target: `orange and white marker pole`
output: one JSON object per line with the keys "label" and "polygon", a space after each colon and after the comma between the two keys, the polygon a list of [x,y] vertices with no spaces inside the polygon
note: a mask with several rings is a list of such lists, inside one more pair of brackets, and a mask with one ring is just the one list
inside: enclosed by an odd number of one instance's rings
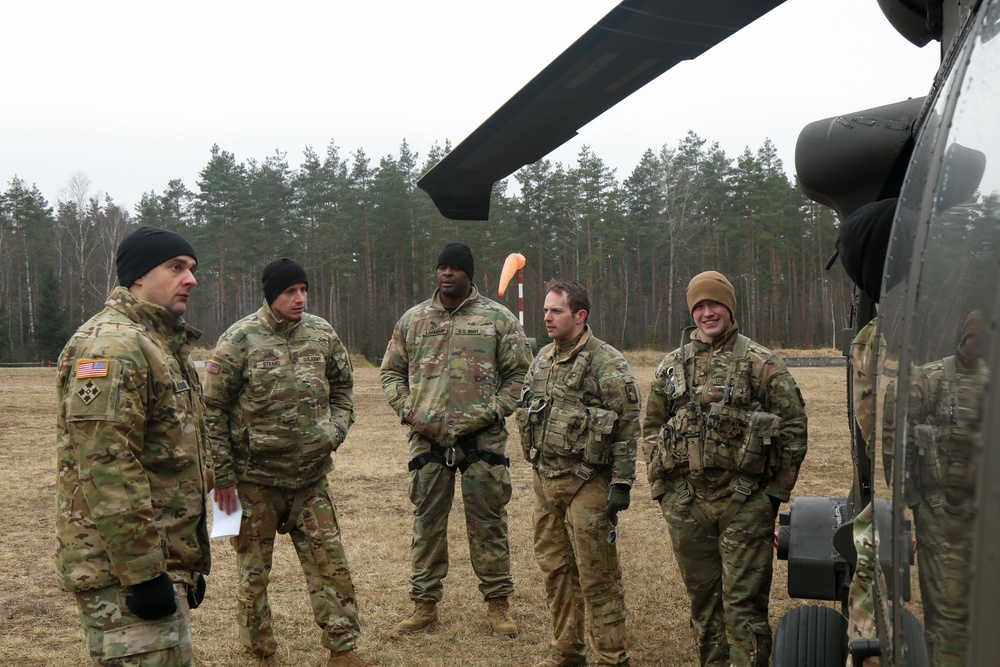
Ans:
{"label": "orange and white marker pole", "polygon": [[518,279],[519,321],[523,329],[524,323],[523,286],[523,281],[522,270],[526,264],[526,259],[521,253],[511,253],[506,259],[503,266],[500,279],[498,291],[498,296],[503,296],[510,281],[516,272]]}

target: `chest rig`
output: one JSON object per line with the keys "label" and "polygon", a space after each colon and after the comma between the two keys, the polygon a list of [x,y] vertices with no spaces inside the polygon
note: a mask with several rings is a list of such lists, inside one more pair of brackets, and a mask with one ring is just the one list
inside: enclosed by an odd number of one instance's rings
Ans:
{"label": "chest rig", "polygon": [[[565,372],[556,361],[553,353],[539,357],[530,385],[524,387],[517,411],[517,416],[524,456],[535,468],[534,490],[548,512],[561,515],[577,492],[584,484],[600,474],[610,476],[614,430],[619,415],[614,411],[588,405],[588,396],[593,403],[598,398],[587,386],[588,373],[592,360],[603,342],[591,335]],[[574,480],[558,498],[546,498],[541,485],[541,476],[556,477],[572,473]]]}
{"label": "chest rig", "polygon": [[670,478],[687,473],[695,477],[710,469],[737,471],[757,481],[770,476],[770,467],[778,462],[774,446],[781,420],[778,416],[761,410],[752,388],[752,361],[748,355],[750,339],[738,333],[725,375],[709,361],[702,385],[695,385],[696,361],[692,344],[683,346],[680,359],[666,369],[665,395],[668,407],[667,421],[661,426],[658,440],[665,471]]}
{"label": "chest rig", "polygon": [[[656,447],[666,479],[672,480],[679,504],[688,507],[695,520],[710,534],[719,534],[726,529],[744,503],[777,469],[781,457],[776,443],[781,417],[759,410],[760,405],[752,390],[752,361],[749,356],[750,339],[738,333],[724,377],[711,361],[716,353],[711,349],[703,384],[695,385],[696,361],[693,344],[681,345],[679,359],[666,369],[664,392],[667,402],[667,418],[657,437]],[[711,520],[695,501],[695,481],[711,500],[729,495],[730,502],[716,521]],[[705,471],[732,473],[722,476],[723,488],[712,488],[716,483],[706,484]]]}
{"label": "chest rig", "polygon": [[945,496],[953,496],[951,504],[957,501],[959,496],[971,498],[975,492],[982,416],[981,405],[986,379],[976,372],[958,375],[955,357],[951,356],[943,360],[943,370],[938,378],[932,395],[930,412],[925,423],[914,425],[918,478],[919,484],[931,507],[937,510],[946,502]]}
{"label": "chest rig", "polygon": [[525,386],[518,404],[517,415],[525,457],[537,467],[544,466],[546,474],[553,476],[571,471],[588,479],[597,467],[606,466],[611,463],[614,427],[619,416],[616,412],[587,404],[596,402],[595,387],[588,391],[587,383],[588,373],[593,357],[604,342],[591,336],[576,355],[568,369],[562,370],[555,360],[554,355],[545,355],[539,359],[530,385]]}

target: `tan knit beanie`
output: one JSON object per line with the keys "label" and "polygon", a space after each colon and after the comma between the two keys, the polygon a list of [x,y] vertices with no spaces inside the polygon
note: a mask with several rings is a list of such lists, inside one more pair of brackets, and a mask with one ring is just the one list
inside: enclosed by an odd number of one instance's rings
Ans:
{"label": "tan knit beanie", "polygon": [[693,313],[694,306],[703,300],[711,300],[725,305],[730,310],[730,315],[734,315],[736,302],[734,288],[724,275],[715,271],[705,271],[692,278],[687,289],[687,301],[689,313]]}
{"label": "tan knit beanie", "polygon": [[975,335],[981,338],[983,333],[984,323],[983,317],[981,312],[977,310],[970,312],[964,323],[963,328],[962,342],[970,335]]}

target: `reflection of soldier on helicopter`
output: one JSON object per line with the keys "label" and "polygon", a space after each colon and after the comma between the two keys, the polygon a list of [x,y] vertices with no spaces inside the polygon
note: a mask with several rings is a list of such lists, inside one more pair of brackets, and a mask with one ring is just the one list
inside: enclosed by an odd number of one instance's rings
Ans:
{"label": "reflection of soldier on helicopter", "polygon": [[[981,312],[973,311],[964,322],[961,340],[954,355],[927,364],[916,369],[911,387],[908,420],[910,424],[904,478],[904,496],[913,513],[917,543],[918,570],[927,642],[933,664],[942,667],[961,667],[966,665],[969,587],[972,580],[971,561],[975,511],[977,466],[981,444],[983,399],[987,383],[987,370],[981,359],[983,320]],[[888,392],[884,415],[886,419],[884,459],[887,480],[891,479],[893,419],[892,392]]]}

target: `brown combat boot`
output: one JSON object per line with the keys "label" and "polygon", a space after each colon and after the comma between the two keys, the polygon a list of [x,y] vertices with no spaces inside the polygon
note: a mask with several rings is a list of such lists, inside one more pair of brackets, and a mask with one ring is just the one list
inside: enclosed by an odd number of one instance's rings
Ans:
{"label": "brown combat boot", "polygon": [[487,600],[488,607],[487,616],[493,633],[512,637],[516,637],[518,633],[518,627],[516,623],[509,615],[509,603],[508,598],[495,598]]}
{"label": "brown combat boot", "polygon": [[397,633],[404,634],[415,633],[424,631],[431,627],[437,620],[438,616],[435,602],[416,602],[413,610],[410,615],[398,624],[395,629]]}
{"label": "brown combat boot", "polygon": [[353,650],[340,652],[331,652],[331,656],[326,667],[375,667],[374,665],[370,665],[359,658]]}
{"label": "brown combat boot", "polygon": [[569,655],[553,651],[549,656],[534,664],[534,667],[582,667],[586,665],[586,656]]}

